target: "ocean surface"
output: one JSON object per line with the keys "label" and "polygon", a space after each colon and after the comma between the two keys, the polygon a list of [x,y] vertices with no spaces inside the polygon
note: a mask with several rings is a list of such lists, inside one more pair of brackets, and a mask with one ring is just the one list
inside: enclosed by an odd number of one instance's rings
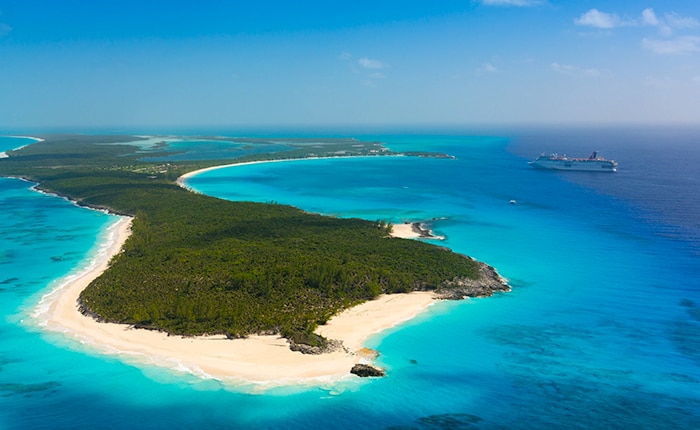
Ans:
{"label": "ocean surface", "polygon": [[[200,192],[228,199],[283,203],[328,215],[400,222],[425,221],[446,240],[434,242],[489,263],[510,281],[514,291],[489,298],[438,303],[414,320],[371,339],[367,346],[381,350],[380,362],[389,372],[383,379],[349,381],[317,387],[287,387],[253,392],[142,364],[122,362],[116,355],[103,355],[61,334],[43,332],[32,316],[43,297],[69,276],[89,265],[115,217],[75,206],[66,200],[32,191],[30,183],[0,177],[0,429],[137,428],[260,428],[483,429],[700,429],[700,129],[664,128],[532,129],[485,133],[447,131],[431,133],[342,133],[359,139],[383,141],[390,149],[444,152],[457,158],[374,157],[265,163],[214,170],[191,178],[186,184]],[[526,162],[545,151],[585,157],[593,150],[620,163],[618,173],[553,172],[532,169]],[[204,157],[198,149],[230,158],[233,148],[199,140],[176,143],[190,158]],[[0,153],[32,141],[1,138]],[[228,134],[219,130],[198,130],[192,135]]]}

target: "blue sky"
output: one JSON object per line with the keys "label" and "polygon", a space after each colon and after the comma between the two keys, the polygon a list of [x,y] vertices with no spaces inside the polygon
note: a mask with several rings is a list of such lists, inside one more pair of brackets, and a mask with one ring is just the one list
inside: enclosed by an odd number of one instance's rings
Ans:
{"label": "blue sky", "polygon": [[694,0],[560,1],[553,0],[371,1],[216,1],[0,0],[0,127],[8,129],[30,128],[188,126],[422,125],[575,124],[622,123],[700,123],[700,3]]}

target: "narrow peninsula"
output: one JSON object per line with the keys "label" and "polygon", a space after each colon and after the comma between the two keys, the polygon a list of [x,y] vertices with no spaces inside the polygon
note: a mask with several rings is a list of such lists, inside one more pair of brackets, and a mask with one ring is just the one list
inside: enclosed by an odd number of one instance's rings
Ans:
{"label": "narrow peninsula", "polygon": [[[192,192],[178,185],[178,178],[190,172],[219,165],[263,160],[320,157],[405,155],[425,157],[432,154],[396,154],[376,142],[362,142],[352,139],[274,139],[229,139],[243,149],[241,154],[230,159],[166,162],[148,160],[170,154],[167,143],[159,141],[144,150],[148,138],[129,136],[62,136],[40,136],[44,140],[8,153],[0,162],[0,175],[26,179],[38,183],[37,187],[83,205],[123,216],[107,262],[83,276],[53,305],[58,315],[69,311],[83,318],[67,329],[78,334],[92,333],[93,338],[111,337],[125,343],[110,347],[147,355],[154,361],[186,363],[193,372],[221,378],[230,377],[251,381],[314,378],[348,373],[353,364],[371,360],[372,354],[363,352],[362,343],[370,334],[412,317],[437,297],[454,299],[490,295],[510,288],[492,267],[426,242],[395,237],[391,222],[336,218],[308,213],[287,205],[227,201]],[[287,149],[269,153],[245,152],[245,148],[282,142]],[[259,358],[264,356],[274,357],[266,368]],[[54,315],[47,322],[60,324],[61,318]]]}

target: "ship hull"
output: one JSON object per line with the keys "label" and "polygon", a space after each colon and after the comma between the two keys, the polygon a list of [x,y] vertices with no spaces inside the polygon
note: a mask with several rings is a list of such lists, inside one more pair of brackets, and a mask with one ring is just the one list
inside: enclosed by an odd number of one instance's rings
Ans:
{"label": "ship hull", "polygon": [[529,163],[534,167],[539,169],[556,170],[582,171],[609,172],[616,172],[616,166],[610,161],[584,160],[580,161],[562,160],[537,160]]}

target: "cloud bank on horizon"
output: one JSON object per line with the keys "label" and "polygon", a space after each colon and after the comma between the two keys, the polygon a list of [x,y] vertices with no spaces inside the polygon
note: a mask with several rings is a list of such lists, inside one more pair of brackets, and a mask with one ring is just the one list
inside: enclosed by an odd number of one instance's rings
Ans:
{"label": "cloud bank on horizon", "polygon": [[417,125],[444,124],[457,125],[619,123],[700,123],[697,102],[700,98],[700,4],[681,0],[627,2],[622,0],[576,3],[551,0],[469,0],[458,2],[387,1],[378,3],[328,4],[319,0],[272,1],[262,5],[212,1],[180,2],[125,0],[116,4],[97,2],[44,2],[37,0],[10,0],[0,4],[0,129],[89,127],[351,125]]}

